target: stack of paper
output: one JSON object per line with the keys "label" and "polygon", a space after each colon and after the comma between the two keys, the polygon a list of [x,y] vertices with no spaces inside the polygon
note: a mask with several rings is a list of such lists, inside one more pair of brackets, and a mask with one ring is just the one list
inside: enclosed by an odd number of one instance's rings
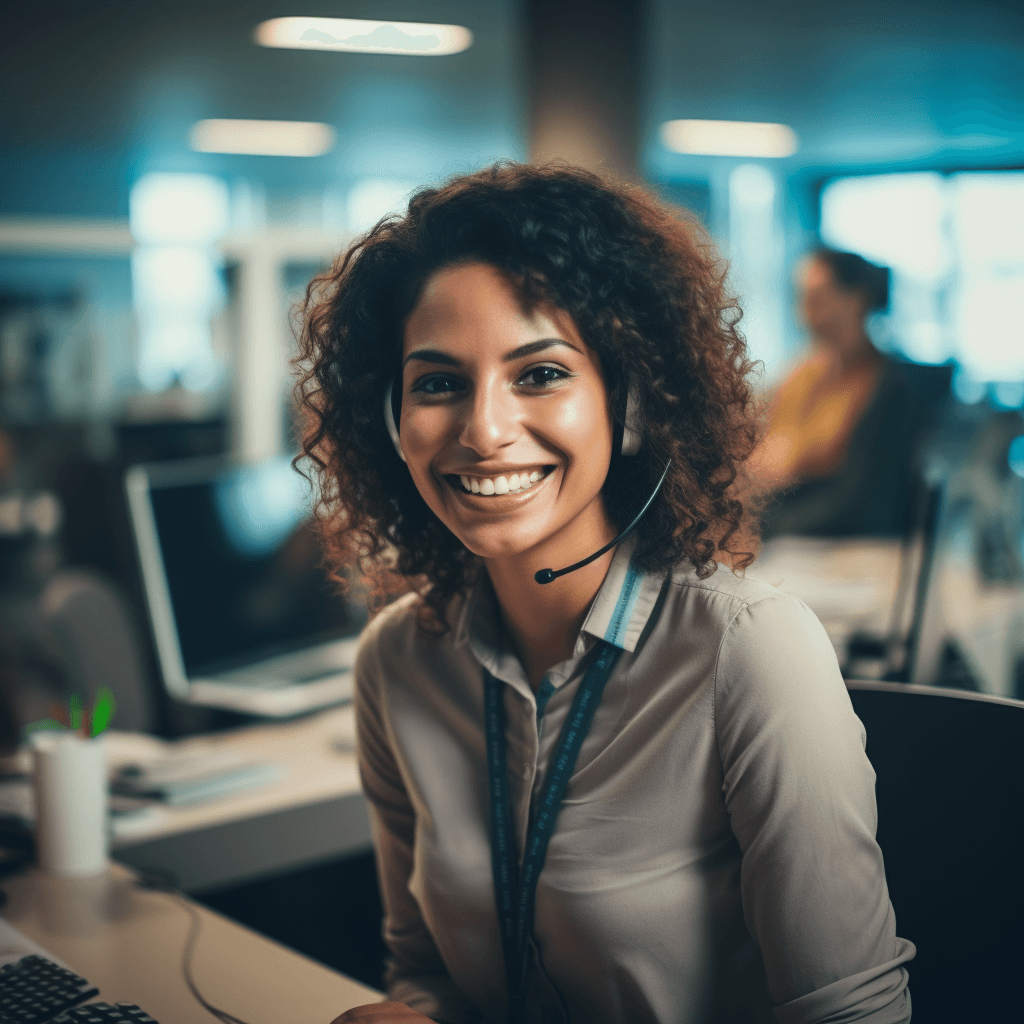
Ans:
{"label": "stack of paper", "polygon": [[246,789],[268,785],[278,780],[283,774],[281,766],[265,763],[254,763],[229,752],[183,752],[138,764],[127,764],[117,770],[111,778],[112,792],[128,796],[154,798],[175,806],[197,803]]}

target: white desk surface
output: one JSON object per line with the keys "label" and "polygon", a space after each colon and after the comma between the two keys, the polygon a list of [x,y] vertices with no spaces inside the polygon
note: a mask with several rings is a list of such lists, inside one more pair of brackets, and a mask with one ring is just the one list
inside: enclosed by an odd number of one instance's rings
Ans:
{"label": "white desk surface", "polygon": [[157,805],[136,823],[119,823],[113,850],[142,842],[271,814],[278,811],[362,794],[354,750],[355,740],[353,710],[350,704],[298,720],[280,723],[263,723],[223,733],[193,737],[167,742],[152,737],[113,733],[106,737],[108,764],[112,767],[152,757],[194,751],[198,753],[229,751],[257,761],[275,764],[283,770],[283,776],[271,785],[253,788],[191,806],[175,807]]}
{"label": "white desk surface", "polygon": [[[197,892],[262,878],[370,851],[370,827],[355,756],[354,712],[348,705],[300,719],[284,722],[267,722],[223,733],[166,741],[152,736],[111,731],[103,736],[110,769],[129,763],[142,763],[171,755],[229,753],[249,762],[271,763],[282,771],[276,781],[189,806],[152,805],[139,815],[115,821],[112,856],[139,869],[157,868],[172,872],[187,891]],[[33,812],[30,782],[7,783],[0,797],[6,810],[30,816]],[[28,773],[32,765],[26,749],[6,761],[6,771]]]}
{"label": "white desk surface", "polygon": [[796,537],[780,537],[766,543],[747,575],[770,584],[806,602],[819,618],[840,655],[845,652],[846,642],[853,630],[864,630],[874,635],[885,637],[893,626],[892,618],[900,587],[901,545],[899,541],[869,538],[827,539]]}
{"label": "white desk surface", "polygon": [[[161,1024],[208,1024],[213,1018],[191,995],[182,972],[182,957],[192,918],[174,896],[137,889],[130,871],[115,864],[107,875],[92,879],[66,880],[33,871],[0,882],[9,899],[1,914],[9,923],[100,988],[100,999],[137,1003]],[[206,1000],[251,1024],[327,1024],[352,1006],[379,1001],[381,994],[194,903],[203,924],[193,956],[193,978]]]}

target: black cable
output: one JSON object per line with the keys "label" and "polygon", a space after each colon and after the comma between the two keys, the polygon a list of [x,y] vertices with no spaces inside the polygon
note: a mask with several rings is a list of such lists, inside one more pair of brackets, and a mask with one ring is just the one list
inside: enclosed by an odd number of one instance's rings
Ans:
{"label": "black cable", "polygon": [[183,956],[183,974],[191,992],[196,999],[206,1010],[225,1024],[246,1024],[246,1022],[235,1016],[210,1004],[201,994],[192,976],[191,966],[192,958],[201,928],[201,918],[196,910],[187,899],[177,892],[166,893],[176,899],[192,918],[192,925]]}
{"label": "black cable", "polygon": [[209,1003],[200,992],[192,975],[192,961],[195,948],[201,929],[202,922],[200,916],[187,897],[179,888],[173,875],[169,872],[158,870],[148,870],[139,874],[136,883],[139,888],[164,894],[177,901],[191,918],[191,925],[184,949],[182,961],[182,974],[193,996],[205,1010],[224,1024],[247,1024],[247,1022]]}

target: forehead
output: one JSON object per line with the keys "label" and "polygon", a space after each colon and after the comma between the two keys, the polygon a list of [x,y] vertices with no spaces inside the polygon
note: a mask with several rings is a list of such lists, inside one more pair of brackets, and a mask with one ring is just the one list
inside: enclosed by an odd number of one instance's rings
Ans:
{"label": "forehead", "polygon": [[406,323],[403,335],[403,351],[407,354],[417,348],[466,349],[483,354],[490,349],[498,353],[530,341],[546,338],[561,338],[583,345],[578,330],[569,315],[546,302],[537,302],[530,307],[509,277],[487,263],[469,263],[441,269],[428,278]]}
{"label": "forehead", "polygon": [[800,269],[800,276],[805,284],[812,287],[825,287],[834,283],[833,275],[830,268],[822,261],[811,256],[804,259]]}

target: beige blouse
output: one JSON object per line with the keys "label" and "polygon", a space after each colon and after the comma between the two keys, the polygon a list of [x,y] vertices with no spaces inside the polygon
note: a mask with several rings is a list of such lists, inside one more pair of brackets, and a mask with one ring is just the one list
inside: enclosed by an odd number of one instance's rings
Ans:
{"label": "beige blouse", "polygon": [[392,604],[367,629],[356,669],[360,766],[370,807],[384,903],[389,997],[451,1024],[504,1021],[506,991],[491,872],[483,707],[483,666],[504,683],[510,799],[521,854],[531,808],[574,693],[599,637],[623,648],[571,778],[538,884],[527,1019],[532,1024],[717,1024],[766,1020],[789,1024],[838,1021],[895,1024],[911,1020],[906,964],[916,950],[897,934],[877,843],[873,770],[830,643],[813,613],[800,601],[722,568],[707,581],[685,567],[669,577],[637,571],[622,544],[579,635],[573,658],[551,669],[536,698],[499,622],[493,592],[486,580],[450,610],[451,631],[440,639],[419,630],[413,595]]}

